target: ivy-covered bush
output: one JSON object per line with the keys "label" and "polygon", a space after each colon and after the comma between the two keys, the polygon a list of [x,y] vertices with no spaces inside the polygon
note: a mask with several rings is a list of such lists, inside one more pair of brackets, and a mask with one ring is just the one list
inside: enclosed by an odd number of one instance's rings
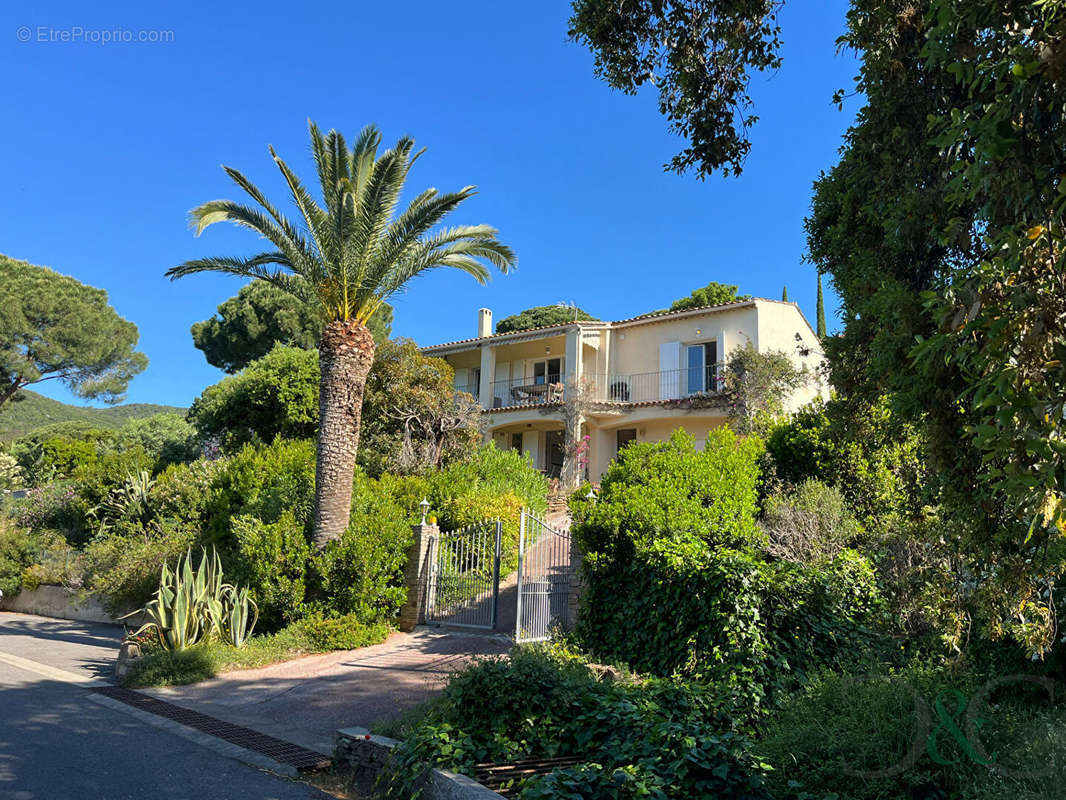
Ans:
{"label": "ivy-covered bush", "polygon": [[749,754],[750,742],[735,730],[716,691],[698,684],[651,679],[639,683],[601,679],[574,656],[557,650],[527,647],[514,651],[510,657],[489,658],[451,676],[447,687],[393,755],[387,780],[388,797],[409,799],[426,767],[437,766],[472,775],[475,763],[568,755],[584,758],[584,763],[527,781],[517,796],[523,799],[569,797],[598,798],[679,797],[709,797],[754,800],[765,799],[763,767]]}
{"label": "ivy-covered bush", "polygon": [[711,432],[702,452],[686,434],[676,433],[669,442],[643,444],[627,447],[605,474],[598,499],[594,503],[581,491],[572,502],[576,520],[574,532],[584,553],[583,571],[586,583],[578,629],[579,640],[599,658],[626,663],[638,671],[665,676],[677,674],[714,683],[740,709],[752,712],[764,706],[767,694],[790,687],[805,670],[843,655],[876,619],[881,604],[870,564],[855,551],[842,550],[833,558],[806,565],[776,560],[767,554],[765,538],[756,523],[759,441],[738,438],[724,427]]}

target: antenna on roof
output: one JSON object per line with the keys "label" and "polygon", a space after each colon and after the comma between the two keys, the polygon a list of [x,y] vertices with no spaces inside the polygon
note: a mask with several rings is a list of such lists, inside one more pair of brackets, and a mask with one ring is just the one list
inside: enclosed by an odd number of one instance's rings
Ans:
{"label": "antenna on roof", "polygon": [[573,313],[573,321],[577,320],[580,309],[576,303],[572,301],[560,301],[555,304],[556,307],[571,310]]}

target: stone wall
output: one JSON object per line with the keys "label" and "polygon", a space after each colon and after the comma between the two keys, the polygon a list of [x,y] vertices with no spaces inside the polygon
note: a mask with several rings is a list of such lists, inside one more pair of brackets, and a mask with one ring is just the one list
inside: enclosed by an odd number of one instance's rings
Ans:
{"label": "stone wall", "polygon": [[[385,737],[372,735],[364,728],[349,728],[336,731],[334,761],[350,768],[357,784],[370,790],[398,741]],[[499,795],[466,776],[439,769],[431,769],[428,774],[420,796],[426,800],[499,800]]]}
{"label": "stone wall", "polygon": [[61,586],[42,585],[32,591],[24,590],[12,597],[4,597],[0,602],[0,610],[10,611],[78,621],[115,624],[121,624],[119,620],[111,616],[103,607],[97,599],[90,597],[79,597],[78,593]]}

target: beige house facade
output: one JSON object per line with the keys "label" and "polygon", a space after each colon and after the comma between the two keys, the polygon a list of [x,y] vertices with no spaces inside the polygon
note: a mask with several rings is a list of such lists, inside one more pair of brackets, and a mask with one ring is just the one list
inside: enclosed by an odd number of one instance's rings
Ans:
{"label": "beige house facade", "polygon": [[[722,366],[734,348],[750,343],[760,352],[779,351],[810,371],[813,379],[789,399],[790,411],[827,392],[817,377],[824,357],[817,336],[795,303],[755,298],[723,305],[654,314],[614,322],[582,321],[493,335],[491,310],[479,309],[477,337],[423,348],[424,354],[445,359],[454,368],[456,389],[473,394],[482,408],[485,436],[500,447],[524,451],[537,467],[553,478],[561,475],[567,455],[565,428],[568,414],[580,409],[580,437],[589,436],[581,477],[597,481],[620,449],[630,442],[661,441],[683,427],[701,446],[709,430],[727,422],[727,410],[712,400],[722,390]],[[568,404],[567,392],[578,393],[581,402]]]}

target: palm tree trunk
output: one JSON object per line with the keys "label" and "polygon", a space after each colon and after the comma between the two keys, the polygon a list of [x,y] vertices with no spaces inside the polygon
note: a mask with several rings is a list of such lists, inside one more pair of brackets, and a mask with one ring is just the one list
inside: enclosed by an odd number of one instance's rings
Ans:
{"label": "palm tree trunk", "polygon": [[363,397],[366,379],[372,364],[375,348],[373,336],[366,325],[350,320],[329,322],[326,326],[319,344],[320,368],[320,416],[316,468],[315,515],[313,539],[316,546],[322,549],[329,541],[339,538],[349,524],[353,477],[358,445]]}

